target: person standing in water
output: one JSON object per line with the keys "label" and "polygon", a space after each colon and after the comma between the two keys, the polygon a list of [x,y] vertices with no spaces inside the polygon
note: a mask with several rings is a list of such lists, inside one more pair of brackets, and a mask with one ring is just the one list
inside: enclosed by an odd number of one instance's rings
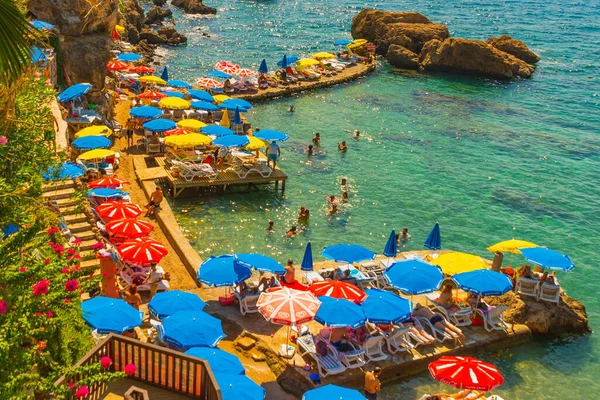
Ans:
{"label": "person standing in water", "polygon": [[338,150],[343,152],[347,151],[347,146],[345,141],[342,141],[340,145],[340,143],[338,143]]}
{"label": "person standing in water", "polygon": [[267,231],[270,233],[274,231],[274,221],[270,220],[269,219],[268,224]]}
{"label": "person standing in water", "polygon": [[319,132],[316,132],[315,135],[312,140],[313,144],[317,146],[320,146],[321,137]]}

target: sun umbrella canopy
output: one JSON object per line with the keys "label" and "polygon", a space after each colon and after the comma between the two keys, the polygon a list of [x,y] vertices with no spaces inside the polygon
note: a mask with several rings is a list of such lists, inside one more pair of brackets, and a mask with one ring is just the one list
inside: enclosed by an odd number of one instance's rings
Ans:
{"label": "sun umbrella canopy", "polygon": [[198,280],[205,285],[219,287],[236,285],[250,277],[251,273],[250,269],[240,264],[235,262],[235,257],[231,255],[222,255],[217,257],[210,257],[203,262],[197,272]]}
{"label": "sun umbrella canopy", "polygon": [[211,143],[211,138],[205,135],[197,133],[191,133],[187,135],[171,136],[165,138],[164,143],[167,146],[178,148],[190,148],[200,146],[205,146]]}
{"label": "sun umbrella canopy", "polygon": [[92,188],[88,193],[88,197],[111,198],[123,197],[129,194],[121,190],[111,188],[101,187],[97,188]]}
{"label": "sun umbrella canopy", "polygon": [[266,74],[268,71],[267,62],[266,64],[266,59],[263,59],[261,62],[261,63],[258,70],[259,73]]}
{"label": "sun umbrella canopy", "polygon": [[395,288],[408,295],[415,295],[429,293],[439,289],[444,279],[441,269],[434,265],[418,260],[403,260],[394,263],[385,271],[384,276],[387,282]]}
{"label": "sun umbrella canopy", "polygon": [[196,294],[185,292],[178,290],[165,291],[167,292],[157,293],[148,304],[148,310],[153,316],[159,319],[164,319],[180,311],[201,311],[206,307],[206,303]]}
{"label": "sun umbrella canopy", "polygon": [[397,242],[395,230],[392,230],[392,231],[386,243],[383,254],[387,257],[394,257],[394,259],[397,255]]}
{"label": "sun umbrella canopy", "polygon": [[163,115],[163,111],[157,108],[149,106],[141,106],[135,107],[130,109],[130,116],[137,118],[147,119],[151,118],[155,118],[159,117]]}
{"label": "sun umbrella canopy", "polygon": [[220,320],[202,311],[180,311],[164,319],[158,329],[159,337],[165,342],[173,345],[180,349],[188,349],[192,347],[214,347],[218,344],[220,340],[226,336],[223,332]]}
{"label": "sun umbrella canopy", "polygon": [[81,303],[82,315],[87,324],[98,331],[101,334],[106,334],[114,332],[119,334],[142,324],[143,313],[137,310],[123,300],[99,296]]}
{"label": "sun umbrella canopy", "polygon": [[142,76],[138,78],[139,83],[140,82],[147,83],[159,85],[165,85],[166,81],[160,78],[153,75],[145,75],[147,76]]}
{"label": "sun umbrella canopy", "polygon": [[207,126],[205,123],[195,119],[185,119],[178,122],[177,121],[177,126],[181,128],[187,129],[194,132],[199,132],[201,128]]}
{"label": "sun umbrella canopy", "polygon": [[117,59],[122,60],[120,61],[132,62],[140,60],[142,57],[142,55],[135,53],[122,53],[117,56]]}
{"label": "sun umbrella canopy", "polygon": [[[283,68],[285,68],[290,65],[296,62],[300,59],[299,57],[294,55],[288,56],[289,55],[284,55],[281,60],[277,62],[277,65]],[[284,64],[284,60],[285,62],[285,67]]]}
{"label": "sun umbrella canopy", "polygon": [[485,391],[489,391],[503,384],[504,379],[496,367],[493,365],[471,357],[463,356],[443,356],[429,364],[428,368],[433,378],[441,382],[460,389],[464,389]]}
{"label": "sun umbrella canopy", "polygon": [[175,128],[164,132],[164,136],[169,137],[167,136],[171,136],[186,135],[191,133],[191,132],[183,128]]}
{"label": "sun umbrella canopy", "polygon": [[191,85],[184,81],[180,80],[170,80],[166,82],[166,85],[171,87],[187,89],[191,89],[192,87]]}
{"label": "sun umbrella canopy", "polygon": [[120,179],[114,176],[103,178],[88,183],[88,187],[93,188],[118,188],[125,184],[129,184],[129,182],[125,180]]}
{"label": "sun umbrella canopy", "polygon": [[357,303],[361,303],[367,298],[367,294],[357,287],[357,286],[347,282],[339,280],[325,280],[315,282],[310,285],[309,290],[317,296],[326,296],[341,299],[345,299]]}
{"label": "sun umbrella canopy", "polygon": [[425,247],[432,250],[437,250],[442,248],[442,244],[440,230],[439,225],[440,224],[436,223],[430,232],[424,243],[424,247]]}
{"label": "sun umbrella canopy", "polygon": [[160,77],[165,81],[168,81],[169,79],[168,69],[167,66],[165,66],[162,72]]}
{"label": "sun umbrella canopy", "polygon": [[258,138],[269,142],[274,141],[285,141],[289,139],[288,135],[282,132],[275,130],[261,130],[259,131],[254,133],[254,136]]}
{"label": "sun umbrella canopy", "polygon": [[132,218],[128,218],[124,219],[118,220],[108,222],[105,226],[107,232],[111,235],[119,237],[136,238],[147,236],[151,233],[154,228],[152,224],[146,221]]}
{"label": "sun umbrella canopy", "polygon": [[80,166],[74,163],[70,162],[66,162],[61,164],[55,168],[50,168],[47,172],[43,174],[43,178],[47,180],[59,180],[72,179],[83,176],[86,172]]}
{"label": "sun umbrella canopy", "polygon": [[142,214],[142,210],[137,204],[129,202],[121,201],[108,201],[98,205],[95,209],[97,215],[105,221],[109,221],[114,220],[128,218],[136,218]]}
{"label": "sun umbrella canopy", "polygon": [[148,237],[136,238],[138,239],[127,240],[118,247],[117,250],[123,262],[139,266],[148,266],[153,263],[159,263],[160,261],[168,252],[165,246],[157,240]]}
{"label": "sun umbrella canopy", "polygon": [[265,389],[257,384],[245,375],[223,374],[215,374],[215,378],[220,389],[223,400],[263,400],[265,397]]}
{"label": "sun umbrella canopy", "polygon": [[261,294],[257,302],[257,306],[259,311],[267,321],[281,325],[294,326],[311,321],[315,316],[320,305],[320,301],[311,292],[292,289],[288,287],[275,288]]}
{"label": "sun umbrella canopy", "polygon": [[318,60],[312,59],[300,59],[302,60],[298,60],[296,64],[299,66],[307,67],[309,66],[320,65],[320,63]]}
{"label": "sun umbrella canopy", "polygon": [[224,72],[228,74],[235,74],[240,68],[240,66],[226,61],[222,61],[217,63],[214,67],[217,70]]}
{"label": "sun umbrella canopy", "polygon": [[216,111],[220,108],[219,107],[211,103],[204,101],[192,101],[191,104],[191,108],[207,111],[212,111],[212,112]]}
{"label": "sun umbrella canopy", "polygon": [[111,150],[105,149],[94,149],[81,154],[77,157],[78,159],[86,161],[88,160],[92,160],[103,159],[109,157],[113,157],[115,154],[115,152]]}
{"label": "sun umbrella canopy", "polygon": [[364,293],[369,297],[360,305],[367,320],[372,323],[385,325],[398,323],[407,320],[411,316],[414,306],[412,302],[389,291],[377,289],[369,289]]}
{"label": "sun umbrella canopy", "polygon": [[176,91],[163,91],[162,93],[166,95],[168,97],[174,97],[182,99],[185,99],[185,95],[183,93]]}
{"label": "sun umbrella canopy", "polygon": [[190,107],[190,103],[189,101],[174,97],[169,97],[161,99],[158,104],[161,108],[177,110],[182,110],[189,109]]}
{"label": "sun umbrella canopy", "polygon": [[188,94],[190,95],[192,99],[201,100],[207,102],[212,102],[214,101],[213,96],[209,93],[205,91],[194,89],[190,90],[188,90]]}
{"label": "sun umbrella canopy", "polygon": [[229,74],[222,71],[216,70],[215,70],[207,73],[207,76],[210,76],[220,78],[228,79],[232,77],[233,76]]}
{"label": "sun umbrella canopy", "polygon": [[33,47],[31,50],[31,58],[30,58],[32,63],[36,63],[40,61],[46,61],[47,57],[44,51],[37,47]]}
{"label": "sun umbrella canopy", "polygon": [[349,44],[353,44],[354,42],[352,40],[346,39],[341,39],[343,40],[338,40],[334,42],[334,45],[337,46],[345,46]]}
{"label": "sun umbrella canopy", "polygon": [[90,136],[102,136],[107,137],[112,135],[112,130],[106,126],[100,125],[96,125],[94,126],[90,126],[80,130],[75,134],[75,138]]}
{"label": "sun umbrella canopy", "polygon": [[225,136],[219,137],[213,141],[213,145],[220,147],[232,148],[237,147],[241,147],[245,146],[249,144],[249,140],[247,136],[232,135]]}
{"label": "sun umbrella canopy", "polygon": [[452,275],[459,273],[472,271],[482,269],[488,269],[488,264],[481,257],[470,254],[458,252],[452,252],[439,255],[433,262],[440,267],[445,274]]}
{"label": "sun umbrella canopy", "polygon": [[30,22],[32,26],[36,29],[41,30],[52,30],[54,27],[54,25],[44,21],[38,20],[31,20]]}
{"label": "sun umbrella canopy", "polygon": [[375,257],[375,253],[362,246],[354,244],[340,244],[331,246],[325,248],[321,254],[325,257],[339,262],[353,263],[368,260],[373,260]]}
{"label": "sun umbrella canopy", "polygon": [[219,104],[218,108],[220,109],[224,109],[232,111],[234,111],[239,108],[241,110],[239,111],[245,112],[248,110],[247,109],[243,107],[240,107],[238,104],[230,102],[230,100],[227,100]]}
{"label": "sun umbrella canopy", "polygon": [[520,248],[529,248],[538,247],[538,245],[531,242],[526,241],[517,239],[512,239],[497,243],[487,248],[488,251],[493,252],[508,252],[516,254],[521,254]]}
{"label": "sun umbrella canopy", "polygon": [[258,74],[256,71],[245,68],[240,68],[236,73],[237,76],[242,78],[245,77],[254,76]]}
{"label": "sun umbrella canopy", "polygon": [[256,137],[252,136],[245,136],[248,138],[249,142],[245,147],[244,145],[244,149],[251,151],[253,151],[258,150],[267,146],[268,146],[268,143]]}
{"label": "sun umbrella canopy", "polygon": [[152,90],[148,90],[136,96],[139,98],[144,98],[156,100],[161,99],[167,97],[167,95],[163,93],[156,91]]}
{"label": "sun umbrella canopy", "polygon": [[330,53],[326,52],[320,52],[312,55],[312,59],[313,58],[317,60],[327,59],[336,58],[335,54]]}
{"label": "sun umbrella canopy", "polygon": [[452,279],[461,290],[483,296],[500,296],[513,289],[512,280],[505,274],[486,269],[482,269],[454,275]]}
{"label": "sun umbrella canopy", "polygon": [[161,132],[176,128],[177,127],[176,123],[170,120],[164,119],[156,119],[147,122],[143,124],[144,129],[154,132]]}
{"label": "sun umbrella canopy", "polygon": [[78,83],[68,88],[62,92],[57,96],[57,100],[62,103],[70,101],[80,97],[87,93],[91,89],[92,85],[88,83]]}
{"label": "sun umbrella canopy", "polygon": [[231,124],[229,118],[229,111],[224,109],[220,123],[220,127],[221,126],[228,128],[231,128]]}
{"label": "sun umbrella canopy", "polygon": [[147,66],[142,65],[140,66],[136,66],[129,68],[129,72],[141,74],[146,74],[155,72],[155,69]]}
{"label": "sun umbrella canopy", "polygon": [[209,125],[200,129],[201,132],[207,135],[211,135],[219,137],[223,136],[234,135],[235,133],[234,131],[228,128],[226,128],[222,126],[214,125]]}
{"label": "sun umbrella canopy", "polygon": [[200,78],[196,79],[196,82],[199,86],[210,89],[218,88],[222,88],[224,84],[221,82],[214,79],[208,78],[204,77],[206,78]]}
{"label": "sun umbrella canopy", "polygon": [[123,70],[131,68],[130,67],[130,65],[122,61],[118,60],[114,60],[107,63],[107,69],[110,71],[119,71]]}
{"label": "sun umbrella canopy", "polygon": [[71,145],[75,148],[79,150],[88,150],[104,148],[108,148],[112,145],[112,141],[106,137],[102,136],[84,136],[86,137],[81,137],[74,140]]}
{"label": "sun umbrella canopy", "polygon": [[237,98],[228,98],[221,104],[233,104],[239,106],[241,111],[242,108],[248,110],[248,109],[252,109],[253,107],[251,103],[245,100]]}
{"label": "sun umbrella canopy", "polygon": [[304,393],[302,400],[368,400],[357,390],[351,389],[331,384],[327,384],[327,385],[312,389]]}
{"label": "sun umbrella canopy", "polygon": [[220,95],[214,95],[213,98],[216,104],[220,104],[229,99],[231,99],[232,98],[228,96],[223,94],[218,94]]}
{"label": "sun umbrella canopy", "polygon": [[553,250],[542,247],[534,247],[532,248],[521,248],[520,251],[527,261],[531,262],[544,268],[547,268],[565,271],[569,271],[575,268],[574,264],[568,256],[557,252]]}
{"label": "sun umbrella canopy", "polygon": [[301,270],[304,271],[312,271],[313,269],[313,264],[312,247],[310,242],[308,242],[306,247],[305,250],[301,264]]}
{"label": "sun umbrella canopy", "polygon": [[206,360],[210,366],[213,374],[228,374],[245,375],[245,369],[238,357],[232,354],[217,348],[199,347],[193,347],[186,351],[184,354],[201,359]]}
{"label": "sun umbrella canopy", "polygon": [[366,322],[362,308],[358,305],[350,301],[343,299],[337,299],[325,296],[322,296],[317,299],[321,302],[321,304],[314,319],[323,325],[334,328],[344,328],[348,327],[355,328],[359,327],[365,324]]}
{"label": "sun umbrella canopy", "polygon": [[236,254],[235,256],[236,262],[246,267],[251,269],[255,269],[261,272],[268,272],[279,275],[285,274],[285,270],[282,265],[271,257],[260,254],[247,253],[245,254]]}

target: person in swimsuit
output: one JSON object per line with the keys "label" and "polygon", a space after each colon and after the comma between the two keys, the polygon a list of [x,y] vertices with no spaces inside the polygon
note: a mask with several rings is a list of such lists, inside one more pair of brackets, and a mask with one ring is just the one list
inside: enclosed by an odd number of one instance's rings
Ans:
{"label": "person in swimsuit", "polygon": [[460,308],[456,303],[453,298],[452,291],[452,286],[448,284],[443,287],[440,295],[437,302],[449,312],[457,312]]}
{"label": "person in swimsuit", "polygon": [[162,190],[160,187],[156,187],[155,191],[152,193],[150,197],[150,201],[146,206],[147,211],[145,215],[146,217],[150,215],[155,213],[156,208],[160,207],[160,203],[163,201],[164,197]]}
{"label": "person in swimsuit", "polygon": [[420,322],[410,317],[408,320],[402,322],[403,325],[409,328],[410,332],[418,339],[427,345],[435,343],[436,339],[425,331],[423,327]]}
{"label": "person in swimsuit", "polygon": [[452,324],[448,321],[441,315],[435,313],[427,307],[423,307],[418,302],[413,313],[414,316],[421,316],[427,318],[432,325],[437,328],[443,331],[452,336],[455,342],[460,338],[464,339],[465,337],[462,331],[457,327]]}
{"label": "person in swimsuit", "polygon": [[320,146],[320,143],[321,137],[319,132],[316,132],[315,135],[312,140],[313,144],[317,146]]}
{"label": "person in swimsuit", "polygon": [[347,146],[345,141],[342,141],[340,145],[340,143],[338,143],[338,150],[343,152],[347,151]]}
{"label": "person in swimsuit", "polygon": [[295,269],[293,265],[293,260],[289,259],[287,264],[284,268],[286,272],[285,273],[282,280],[286,283],[289,284],[293,284],[295,280]]}
{"label": "person in swimsuit", "polygon": [[131,284],[128,289],[124,292],[126,302],[133,307],[139,310],[142,300],[140,294],[138,293],[137,286],[136,284]]}

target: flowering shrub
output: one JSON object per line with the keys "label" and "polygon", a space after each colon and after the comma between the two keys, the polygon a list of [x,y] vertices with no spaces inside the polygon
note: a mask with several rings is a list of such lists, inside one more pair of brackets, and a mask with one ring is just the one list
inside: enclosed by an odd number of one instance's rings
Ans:
{"label": "flowering shrub", "polygon": [[124,367],[124,371],[127,375],[132,376],[135,374],[137,368],[136,367],[134,364],[128,364]]}

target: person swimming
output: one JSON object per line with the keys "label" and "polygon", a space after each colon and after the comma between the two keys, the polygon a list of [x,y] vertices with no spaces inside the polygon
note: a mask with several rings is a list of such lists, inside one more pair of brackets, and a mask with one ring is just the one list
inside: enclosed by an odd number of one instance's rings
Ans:
{"label": "person swimming", "polygon": [[360,131],[356,130],[355,130],[353,134],[353,138],[357,139],[358,138],[360,137]]}
{"label": "person swimming", "polygon": [[269,232],[273,232],[274,230],[274,221],[270,220],[269,219],[268,224],[267,231]]}
{"label": "person swimming", "polygon": [[290,113],[294,113],[295,111],[295,106],[292,104],[291,104],[288,109],[289,114]]}
{"label": "person swimming", "polygon": [[286,233],[286,235],[292,237],[290,236],[295,236],[298,232],[297,228],[294,224]]}
{"label": "person swimming", "polygon": [[343,152],[347,151],[347,146],[345,141],[342,141],[340,145],[340,143],[338,143],[338,150]]}
{"label": "person swimming", "polygon": [[303,221],[304,222],[308,220],[310,216],[310,211],[306,208],[303,206],[301,206],[298,218],[299,221]]}
{"label": "person swimming", "polygon": [[312,141],[314,145],[319,146],[320,144],[321,137],[319,132],[316,132],[314,137],[313,137]]}
{"label": "person swimming", "polygon": [[347,184],[347,178],[343,177],[342,179],[341,177],[340,185],[342,186],[346,186]]}
{"label": "person swimming", "polygon": [[346,191],[343,192],[341,197],[343,201],[348,200],[349,198],[348,192]]}
{"label": "person swimming", "polygon": [[307,154],[309,155],[313,155],[313,145],[309,145],[306,150]]}

